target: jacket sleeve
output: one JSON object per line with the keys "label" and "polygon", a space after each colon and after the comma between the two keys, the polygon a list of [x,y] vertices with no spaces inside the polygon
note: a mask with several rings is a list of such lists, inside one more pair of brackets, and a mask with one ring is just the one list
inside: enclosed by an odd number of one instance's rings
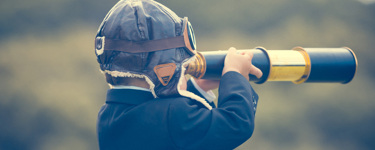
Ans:
{"label": "jacket sleeve", "polygon": [[252,136],[254,128],[254,118],[258,97],[247,80],[240,74],[236,72],[227,72],[221,79],[219,90],[218,107],[211,110],[209,110],[193,100],[178,100],[173,102],[169,107],[168,122],[170,135],[176,146],[182,149],[233,149],[240,145]]}

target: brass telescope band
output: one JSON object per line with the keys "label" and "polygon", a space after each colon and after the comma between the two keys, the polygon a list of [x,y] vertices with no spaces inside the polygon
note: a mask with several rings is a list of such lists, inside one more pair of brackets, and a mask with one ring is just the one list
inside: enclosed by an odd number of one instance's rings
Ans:
{"label": "brass telescope band", "polygon": [[[351,49],[346,47],[340,48],[308,48],[296,47],[291,50],[267,50],[261,46],[254,49],[244,50],[238,50],[238,52],[245,51],[252,51],[254,55],[252,62],[254,66],[255,66],[262,70],[263,74],[262,78],[258,79],[254,76],[250,75],[250,81],[254,81],[259,84],[263,83],[266,81],[290,81],[296,84],[307,82],[337,82],[345,84],[351,81],[354,77],[358,66],[357,59],[354,53]],[[186,72],[188,74],[196,78],[219,79],[221,75],[221,71],[224,65],[224,61],[227,51],[211,51],[198,53],[195,61],[190,63]]]}

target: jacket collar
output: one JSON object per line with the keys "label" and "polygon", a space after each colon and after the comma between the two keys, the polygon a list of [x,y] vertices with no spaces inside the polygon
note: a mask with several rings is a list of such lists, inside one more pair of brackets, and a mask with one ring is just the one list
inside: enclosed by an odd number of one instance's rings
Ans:
{"label": "jacket collar", "polygon": [[106,102],[109,102],[124,103],[129,104],[138,105],[147,101],[154,99],[154,97],[151,92],[139,90],[129,89],[110,89],[107,91]]}

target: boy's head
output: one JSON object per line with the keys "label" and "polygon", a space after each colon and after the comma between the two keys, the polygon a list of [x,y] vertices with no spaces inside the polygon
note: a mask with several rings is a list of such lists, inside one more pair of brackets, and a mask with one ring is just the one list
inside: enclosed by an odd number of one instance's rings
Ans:
{"label": "boy's head", "polygon": [[167,97],[180,95],[190,97],[197,97],[179,89],[185,79],[184,73],[189,62],[194,61],[196,56],[194,34],[191,26],[187,19],[178,17],[174,12],[161,4],[152,0],[121,0],[109,11],[99,28],[97,33],[95,42],[97,61],[99,62],[101,71],[105,74],[107,82],[111,85],[130,85],[134,78],[140,78],[149,85],[149,87],[155,97]]}

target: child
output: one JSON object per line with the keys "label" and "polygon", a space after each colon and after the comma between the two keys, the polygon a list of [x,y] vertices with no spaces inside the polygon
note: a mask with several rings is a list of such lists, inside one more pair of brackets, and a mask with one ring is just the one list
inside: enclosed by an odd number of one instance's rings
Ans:
{"label": "child", "polygon": [[[194,61],[196,53],[194,33],[191,26],[186,17],[181,19],[172,11],[161,4],[151,0],[121,0],[110,10],[100,26],[97,34],[95,43],[97,59],[110,87],[108,91],[106,101],[98,113],[97,130],[100,150],[132,149],[158,149],[162,150],[173,149],[233,149],[245,142],[252,135],[254,128],[254,117],[258,98],[248,81],[248,74],[253,74],[258,77],[262,77],[262,72],[251,64],[252,52],[237,54],[236,48],[230,48],[226,57],[221,81],[197,79],[186,80],[184,73],[189,62]],[[219,87],[218,107],[212,102],[215,97],[210,90]]]}

